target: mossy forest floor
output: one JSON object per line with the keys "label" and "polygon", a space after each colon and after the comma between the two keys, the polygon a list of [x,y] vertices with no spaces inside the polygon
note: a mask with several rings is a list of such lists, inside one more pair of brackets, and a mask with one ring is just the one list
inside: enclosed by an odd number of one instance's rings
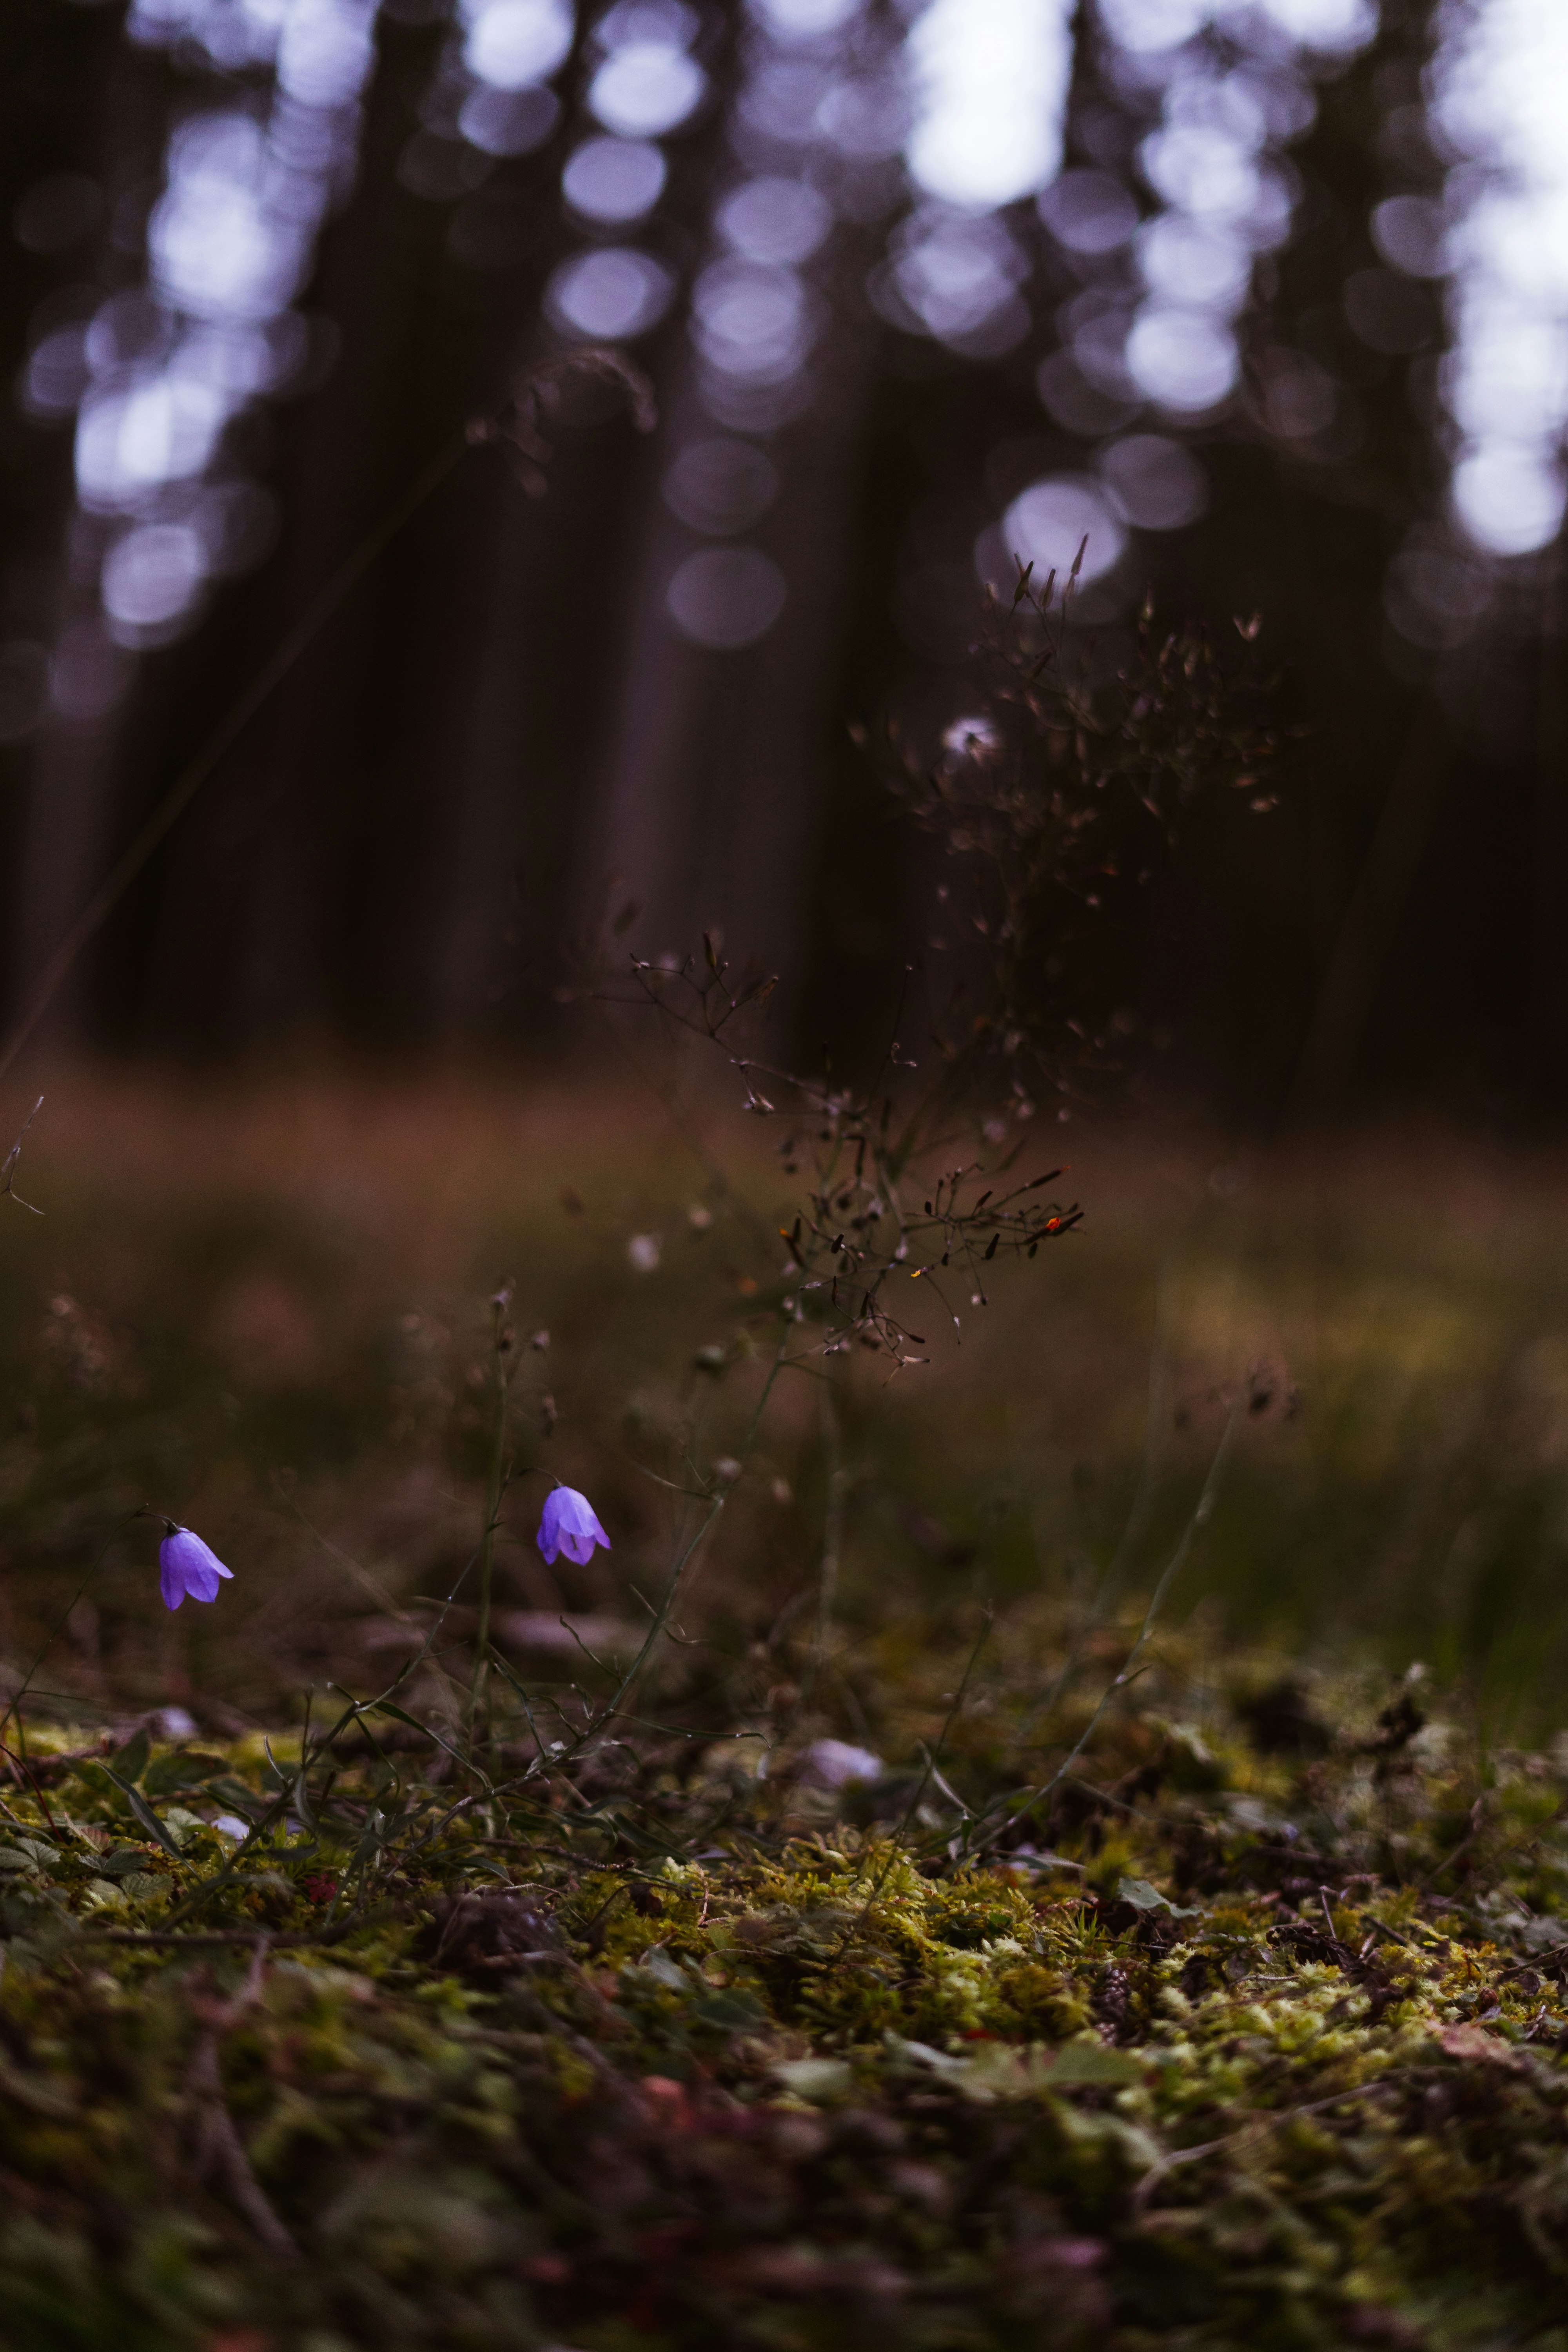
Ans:
{"label": "mossy forest floor", "polygon": [[[782,1381],[749,1451],[792,1196],[758,1121],[728,1186],[620,1094],[570,1103],[515,1091],[188,1088],[63,1072],[28,1138],[26,1195],[0,1223],[0,2352],[1568,2352],[1568,1271],[1561,1168],[1411,1150],[1251,1171],[1202,1145],[1077,1135],[1071,1183],[1090,1214],[897,1382],[861,1351]],[[495,1453],[491,1292],[510,1273],[519,1343],[496,1538],[492,1726],[470,1739],[474,1560]],[[236,1572],[215,1606],[161,1609],[153,1512],[190,1524]],[[546,1570],[532,1539],[551,1477],[588,1493],[615,1549]],[[615,1700],[695,1511],[726,1500],[646,1670]],[[1185,1563],[1136,1658],[1142,1608],[1175,1556]],[[1236,1429],[1212,1512],[1198,1499]]]}
{"label": "mossy forest floor", "polygon": [[[633,1737],[542,1769],[530,1741],[493,1738],[472,1769],[386,1714],[301,1740],[33,1739],[5,1796],[0,2033],[0,2341],[12,2352],[115,2346],[119,2352],[298,2352],[888,2347],[1536,2347],[1568,2346],[1568,1758],[1473,1755],[1413,1686],[1308,1691],[1254,1660],[1202,1735],[1158,1711],[1183,1677],[1170,1654],[1111,1706],[1071,1774],[989,1849],[980,1819],[1001,1790],[1018,1791],[1032,1675],[1015,1627],[985,1706],[966,1715],[933,1683],[895,1694],[912,1767],[831,1789],[842,1753],[775,1754],[759,1782],[756,1742]],[[1060,1713],[1080,1729],[1123,1645],[1103,1633]]]}

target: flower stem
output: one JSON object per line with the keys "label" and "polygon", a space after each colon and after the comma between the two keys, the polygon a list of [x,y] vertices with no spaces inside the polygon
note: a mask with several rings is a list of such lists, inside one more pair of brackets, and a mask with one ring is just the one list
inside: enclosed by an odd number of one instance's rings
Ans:
{"label": "flower stem", "polygon": [[21,1706],[41,1664],[67,1625],[78,1602],[82,1600],[114,1542],[139,1517],[151,1515],[144,1504],[124,1517],[113,1528],[79,1584],[68,1606],[37,1652],[20,1685],[11,1696],[0,1716],[0,1741],[14,1716],[20,1734],[22,1727]]}
{"label": "flower stem", "polygon": [[[729,1489],[721,1489],[711,1496],[705,1516],[677,1554],[666,1587],[643,1643],[614,1694],[573,1743],[573,1753],[615,1719],[669,1622],[688,1564],[724,1509]],[[785,1366],[789,1332],[787,1326],[778,1346],[738,1452],[742,1463],[748,1458],[779,1374]]]}
{"label": "flower stem", "polygon": [[842,1421],[837,1360],[830,1359],[819,1393],[826,1491],[815,1635],[803,1676],[802,1705],[809,1704],[818,1675],[826,1664],[830,1639],[843,1548],[849,1481],[844,1456]]}
{"label": "flower stem", "polygon": [[1139,1632],[1119,1672],[1106,1686],[1085,1727],[1049,1780],[1026,1794],[1025,1801],[989,1827],[975,1851],[983,1851],[1034,1812],[1056,1790],[1086,1748],[1116,1694],[1128,1684],[1156,1622],[1167,1591],[1184,1567],[1199,1530],[1208,1523],[1243,1410],[1239,1399],[1231,1408],[1195,1507],[1173,1554],[1153,1590]]}
{"label": "flower stem", "polygon": [[494,1547],[506,1481],[505,1448],[512,1362],[512,1335],[505,1318],[512,1293],[508,1286],[492,1298],[493,1339],[494,1414],[486,1494],[485,1518],[479,1553],[479,1595],[473,1676],[468,1710],[470,1744],[479,1731],[488,1745],[490,1730],[490,1682],[489,1663]]}

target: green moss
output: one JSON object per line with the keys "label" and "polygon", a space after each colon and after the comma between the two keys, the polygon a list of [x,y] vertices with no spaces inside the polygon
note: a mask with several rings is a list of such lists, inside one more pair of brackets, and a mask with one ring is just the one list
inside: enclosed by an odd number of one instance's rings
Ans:
{"label": "green moss", "polygon": [[[1161,1718],[1113,1714],[1032,1839],[994,1850],[948,1805],[933,1828],[812,1822],[807,1791],[752,1783],[713,1845],[706,1780],[674,1781],[654,1748],[589,1834],[520,1783],[449,1817],[453,1798],[403,1764],[394,1814],[378,1759],[341,1762],[311,1829],[266,1833],[241,1853],[199,1819],[216,1789],[258,1809],[273,1781],[259,1741],[195,1752],[155,1742],[134,1762],[168,1844],[139,1837],[122,1790],[67,1736],[36,1743],[37,1792],[12,1796],[0,1892],[9,1945],[0,1998],[1,2340],[5,2346],[266,2347],[272,2352],[573,2344],[591,2352],[851,2347],[870,2329],[895,2347],[1337,2347],[1352,2343],[1562,2352],[1568,2293],[1568,1926],[1559,1765],[1527,1756],[1491,1765],[1480,1816],[1462,1742],[1423,1739],[1374,1750],[1352,1726],[1308,1764],[1258,1757],[1220,1722],[1195,1775]],[[1011,1732],[1002,1708],[963,1743],[972,1817],[1009,1787]],[[1145,1781],[1133,1800],[1101,1796],[1133,1766]],[[655,1819],[668,1852],[643,1858]]]}

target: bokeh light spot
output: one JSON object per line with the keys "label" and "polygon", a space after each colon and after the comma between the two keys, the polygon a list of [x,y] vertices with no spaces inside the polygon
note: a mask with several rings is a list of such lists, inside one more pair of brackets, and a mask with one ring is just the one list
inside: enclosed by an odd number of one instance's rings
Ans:
{"label": "bokeh light spot", "polygon": [[1063,475],[1043,478],[1025,490],[1007,508],[1001,528],[1009,555],[1034,564],[1040,585],[1052,569],[1063,583],[1087,539],[1079,577],[1086,584],[1106,574],[1119,560],[1127,539],[1124,528],[1101,488],[1085,476]]}
{"label": "bokeh light spot", "polygon": [[331,5],[331,0],[317,0],[315,5],[291,6],[282,17],[276,68],[279,88],[311,109],[328,110],[353,102],[368,76],[372,54],[372,14],[361,7]]}
{"label": "bokeh light spot", "polygon": [[1144,282],[1153,292],[1182,306],[1235,311],[1245,302],[1251,282],[1253,261],[1251,250],[1244,239],[1215,226],[1198,222],[1177,213],[1166,213],[1149,224],[1138,239],[1138,262]]}
{"label": "bokeh light spot", "polygon": [[724,436],[692,443],[681,452],[665,476],[662,494],[672,511],[691,528],[719,537],[748,529],[771,502],[777,489],[776,471],[763,452],[751,443]]}
{"label": "bokeh light spot", "polygon": [[693,289],[692,302],[695,337],[705,358],[722,373],[742,381],[773,383],[793,375],[804,362],[810,339],[810,318],[804,288],[792,272],[732,258],[715,262],[702,272]]}
{"label": "bokeh light spot", "polygon": [[869,285],[874,301],[899,323],[980,355],[994,355],[1015,347],[1027,331],[1030,315],[1015,289],[1027,273],[1027,258],[1001,220],[927,211],[906,222],[894,238],[890,265],[873,274]]}
{"label": "bokeh light spot", "polygon": [[1240,222],[1254,210],[1260,194],[1260,176],[1251,152],[1217,125],[1198,121],[1175,121],[1151,134],[1143,142],[1139,156],[1151,184],[1168,203],[1198,218],[1222,223]]}
{"label": "bokeh light spot", "polygon": [[915,120],[906,152],[911,175],[930,195],[957,205],[987,209],[1011,203],[1045,186],[1061,167],[1063,121],[1071,70],[1071,0],[930,0],[908,36],[907,51],[915,100]]}
{"label": "bokeh light spot", "polygon": [[1113,508],[1128,522],[1145,530],[1168,530],[1182,528],[1201,515],[1207,506],[1207,483],[1203,467],[1188,447],[1162,435],[1134,435],[1111,443],[1100,455],[1100,470]]}
{"label": "bokeh light spot", "polygon": [[1426,197],[1402,194],[1374,206],[1370,219],[1373,243],[1385,261],[1408,275],[1417,277],[1441,277],[1447,266],[1447,223],[1442,205]]}
{"label": "bokeh light spot", "polygon": [[562,265],[550,280],[545,298],[546,313],[560,331],[595,340],[631,339],[650,330],[666,312],[674,291],[674,279],[663,266],[635,248],[611,247],[581,255]]}
{"label": "bokeh light spot", "polygon": [[468,69],[479,79],[501,90],[520,90],[553,72],[569,53],[573,36],[573,13],[561,0],[493,0],[473,16],[465,43],[464,58]]}
{"label": "bokeh light spot", "polygon": [[154,376],[129,389],[91,394],[83,405],[78,426],[76,454],[79,491],[85,506],[103,512],[132,508],[166,482],[184,479],[201,472],[208,462],[226,415],[226,404],[212,386],[173,375]]}
{"label": "bokeh light spot", "polygon": [[716,226],[726,241],[746,259],[766,264],[795,267],[809,258],[824,242],[833,226],[833,210],[820,193],[802,181],[776,176],[763,176],[746,182],[725,198],[719,210]]}
{"label": "bokeh light spot", "polygon": [[1536,445],[1491,440],[1465,456],[1456,467],[1453,480],[1453,504],[1465,529],[1477,543],[1500,555],[1521,555],[1551,543],[1562,527],[1566,501],[1561,467]]}
{"label": "bokeh light spot", "polygon": [[501,158],[532,152],[551,136],[561,116],[560,101],[550,89],[533,83],[511,91],[482,84],[468,94],[459,111],[458,126],[465,139],[486,154]]}
{"label": "bokeh light spot", "polygon": [[679,630],[693,643],[711,650],[740,650],[764,636],[782,613],[788,591],[779,566],[755,548],[706,548],[687,558],[673,575],[668,593],[668,607]]}
{"label": "bokeh light spot", "polygon": [[249,116],[227,110],[194,118],[170,142],[168,185],[149,221],[148,242],[154,283],[175,306],[199,318],[262,319],[282,309],[297,289],[304,268],[303,223],[262,204],[268,162],[260,128]]}
{"label": "bokeh light spot", "polygon": [[590,110],[607,131],[626,138],[658,138],[674,130],[692,114],[704,94],[707,80],[700,67],[679,47],[666,40],[633,40],[614,50],[595,72],[587,95]]}
{"label": "bokeh light spot", "polygon": [[1194,37],[1207,21],[1210,12],[1209,0],[1100,0],[1100,17],[1110,40],[1120,49],[1135,53],[1162,52],[1182,46]]}
{"label": "bokeh light spot", "polygon": [[[1438,137],[1455,158],[1447,193],[1453,221],[1441,254],[1454,274],[1447,303],[1455,346],[1440,378],[1444,403],[1463,437],[1452,483],[1454,513],[1477,544],[1496,555],[1526,554],[1551,542],[1562,525],[1563,492],[1559,457],[1568,415],[1568,150],[1563,129],[1563,94],[1568,89],[1568,15],[1557,0],[1493,0],[1485,9],[1444,11],[1430,74],[1431,112]],[[1395,242],[1387,256],[1403,268]]]}
{"label": "bokeh light spot", "polygon": [[112,628],[132,645],[147,642],[183,615],[200,593],[206,574],[202,541],[195,530],[183,523],[149,523],[132,530],[113,545],[105,561],[102,578],[103,603]]}
{"label": "bokeh light spot", "polygon": [[641,217],[658,202],[666,184],[668,168],[662,152],[651,142],[606,137],[589,139],[573,153],[563,174],[563,187],[569,203],[584,217],[605,223],[623,223]]}
{"label": "bokeh light spot", "polygon": [[68,415],[75,411],[93,376],[87,352],[88,327],[79,323],[58,327],[38,340],[28,357],[23,379],[23,404],[27,414],[45,420]]}
{"label": "bokeh light spot", "polygon": [[1263,0],[1265,12],[1295,42],[1329,53],[1342,53],[1364,46],[1377,31],[1377,15],[1372,0]]}
{"label": "bokeh light spot", "polygon": [[759,16],[775,38],[787,42],[806,42],[819,39],[835,32],[859,13],[864,0],[752,0],[752,13]]}
{"label": "bokeh light spot", "polygon": [[1126,344],[1126,363],[1132,377],[1150,398],[1176,412],[1195,413],[1210,408],[1226,397],[1237,383],[1239,364],[1236,341],[1228,328],[1206,312],[1156,304],[1145,308],[1134,321]]}
{"label": "bokeh light spot", "polygon": [[1139,208],[1131,192],[1121,181],[1107,171],[1081,167],[1063,173],[1037,200],[1041,218],[1060,245],[1079,255],[1100,257],[1126,246],[1139,226]]}

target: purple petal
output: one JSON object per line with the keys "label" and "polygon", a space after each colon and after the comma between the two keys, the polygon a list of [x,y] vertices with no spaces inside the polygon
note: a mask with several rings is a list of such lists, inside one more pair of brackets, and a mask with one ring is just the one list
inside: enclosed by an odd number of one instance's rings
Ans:
{"label": "purple petal", "polygon": [[561,1551],[576,1564],[585,1564],[591,1558],[595,1543],[610,1549],[609,1540],[585,1496],[577,1490],[559,1486],[546,1496],[536,1541],[546,1561],[552,1563]]}
{"label": "purple petal", "polygon": [[164,1538],[160,1547],[161,1589],[166,1606],[176,1609],[185,1596],[208,1603],[216,1600],[220,1580],[232,1579],[232,1575],[204,1540],[186,1528],[179,1528]]}
{"label": "purple petal", "polygon": [[199,1569],[204,1574],[232,1581],[232,1573],[218,1559],[203,1539],[189,1530],[181,1530],[181,1538],[186,1549],[186,1557],[193,1570]]}

